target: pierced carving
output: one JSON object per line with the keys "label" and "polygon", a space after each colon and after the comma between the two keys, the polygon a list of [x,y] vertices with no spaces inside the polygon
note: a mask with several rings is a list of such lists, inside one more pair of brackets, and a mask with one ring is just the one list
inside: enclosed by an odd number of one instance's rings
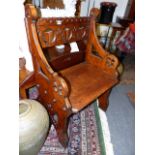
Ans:
{"label": "pierced carving", "polygon": [[106,60],[106,65],[109,67],[113,66],[114,62],[114,60],[108,57]]}
{"label": "pierced carving", "polygon": [[116,57],[110,54],[108,54],[105,59],[105,63],[107,67],[116,68],[118,64],[117,61],[118,63],[118,61]]}

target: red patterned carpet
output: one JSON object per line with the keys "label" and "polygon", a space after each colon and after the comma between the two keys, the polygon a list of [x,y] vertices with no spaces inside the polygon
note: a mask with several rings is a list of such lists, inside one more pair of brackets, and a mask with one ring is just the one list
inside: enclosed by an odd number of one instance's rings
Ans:
{"label": "red patterned carpet", "polygon": [[105,146],[103,138],[100,120],[97,105],[96,103],[93,103],[82,111],[72,116],[70,119],[68,130],[69,134],[69,141],[68,146],[65,150],[59,142],[57,136],[56,131],[53,126],[51,126],[49,134],[43,146],[38,155],[105,155]]}

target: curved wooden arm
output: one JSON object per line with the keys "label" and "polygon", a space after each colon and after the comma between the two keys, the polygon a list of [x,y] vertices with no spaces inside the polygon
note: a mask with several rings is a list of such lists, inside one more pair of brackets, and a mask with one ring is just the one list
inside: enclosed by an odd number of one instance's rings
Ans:
{"label": "curved wooden arm", "polygon": [[[40,46],[38,38],[36,31],[36,27],[35,26],[36,21],[39,17],[39,15],[37,9],[33,6],[35,5],[27,4],[25,7],[25,11],[26,17],[25,21],[27,34],[28,38],[29,47],[32,55],[34,56],[33,58],[33,60],[35,56],[39,62],[39,64],[42,69],[45,74],[46,72],[46,75],[49,75],[55,72],[51,69],[51,68],[46,59]],[[34,67],[37,71],[37,67],[38,67],[35,63],[34,65]]]}
{"label": "curved wooden arm", "polygon": [[[109,53],[105,50],[103,48],[99,42],[98,38],[96,34],[96,24],[95,20],[96,18],[99,14],[99,10],[95,8],[94,7],[91,11],[90,15],[91,17],[91,22],[90,33],[90,37],[88,43],[89,44],[87,50],[89,51],[86,54],[87,60],[90,62],[94,62],[92,63],[97,65],[95,66],[98,66],[110,71],[111,73],[111,71],[116,69],[119,63],[118,59],[117,58],[117,57],[112,54]],[[95,48],[95,52],[96,52],[98,56],[96,56],[92,53],[92,49],[91,45],[92,46]]]}
{"label": "curved wooden arm", "polygon": [[31,26],[31,31],[32,29],[31,33],[32,37],[31,42],[31,46],[33,43],[33,50],[34,50],[33,52],[35,56],[39,62],[39,64],[41,68],[46,75],[50,77],[50,75],[54,73],[53,69],[51,67],[48,63],[44,55],[39,43],[38,37],[36,32],[36,28],[33,22],[30,26]]}
{"label": "curved wooden arm", "polygon": [[100,43],[99,44],[98,38],[96,34],[96,19],[98,16],[100,12],[100,10],[96,8],[92,8],[90,13],[91,21],[91,32],[90,33],[91,41],[94,47],[97,51],[100,56],[104,58],[108,53],[104,50]]}
{"label": "curved wooden arm", "polygon": [[26,5],[26,14],[27,18],[25,20],[27,33],[29,45],[33,60],[34,70],[37,74],[43,75],[44,74],[48,79],[51,83],[52,86],[49,87],[52,87],[53,85],[53,93],[56,98],[63,99],[69,95],[69,89],[67,84],[65,80],[59,75],[55,72],[54,71],[48,63],[44,55],[41,47],[39,41],[36,29],[36,23],[38,16],[36,8],[32,5],[28,4],[30,5]]}

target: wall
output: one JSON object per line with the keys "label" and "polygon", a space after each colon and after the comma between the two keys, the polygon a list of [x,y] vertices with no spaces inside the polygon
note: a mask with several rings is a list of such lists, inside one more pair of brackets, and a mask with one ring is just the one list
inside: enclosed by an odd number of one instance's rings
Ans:
{"label": "wall", "polygon": [[88,14],[88,10],[90,13],[90,9],[93,7],[101,8],[100,7],[100,3],[103,2],[113,2],[117,3],[118,7],[117,5],[113,18],[113,22],[115,22],[117,17],[117,16],[124,17],[126,9],[128,2],[128,0],[104,0],[106,1],[100,0],[86,0],[82,2],[81,5],[81,16],[87,16]]}

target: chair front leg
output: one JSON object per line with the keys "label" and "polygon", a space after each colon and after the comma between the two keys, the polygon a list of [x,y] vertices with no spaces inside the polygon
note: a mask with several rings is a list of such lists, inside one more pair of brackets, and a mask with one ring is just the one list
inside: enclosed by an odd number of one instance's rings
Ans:
{"label": "chair front leg", "polygon": [[57,134],[59,141],[62,145],[62,146],[66,148],[68,143],[68,132],[67,134],[68,128],[68,119],[71,113],[71,111],[69,110],[56,107],[53,107],[53,111],[50,115],[51,119],[51,121],[55,127],[57,132]]}

